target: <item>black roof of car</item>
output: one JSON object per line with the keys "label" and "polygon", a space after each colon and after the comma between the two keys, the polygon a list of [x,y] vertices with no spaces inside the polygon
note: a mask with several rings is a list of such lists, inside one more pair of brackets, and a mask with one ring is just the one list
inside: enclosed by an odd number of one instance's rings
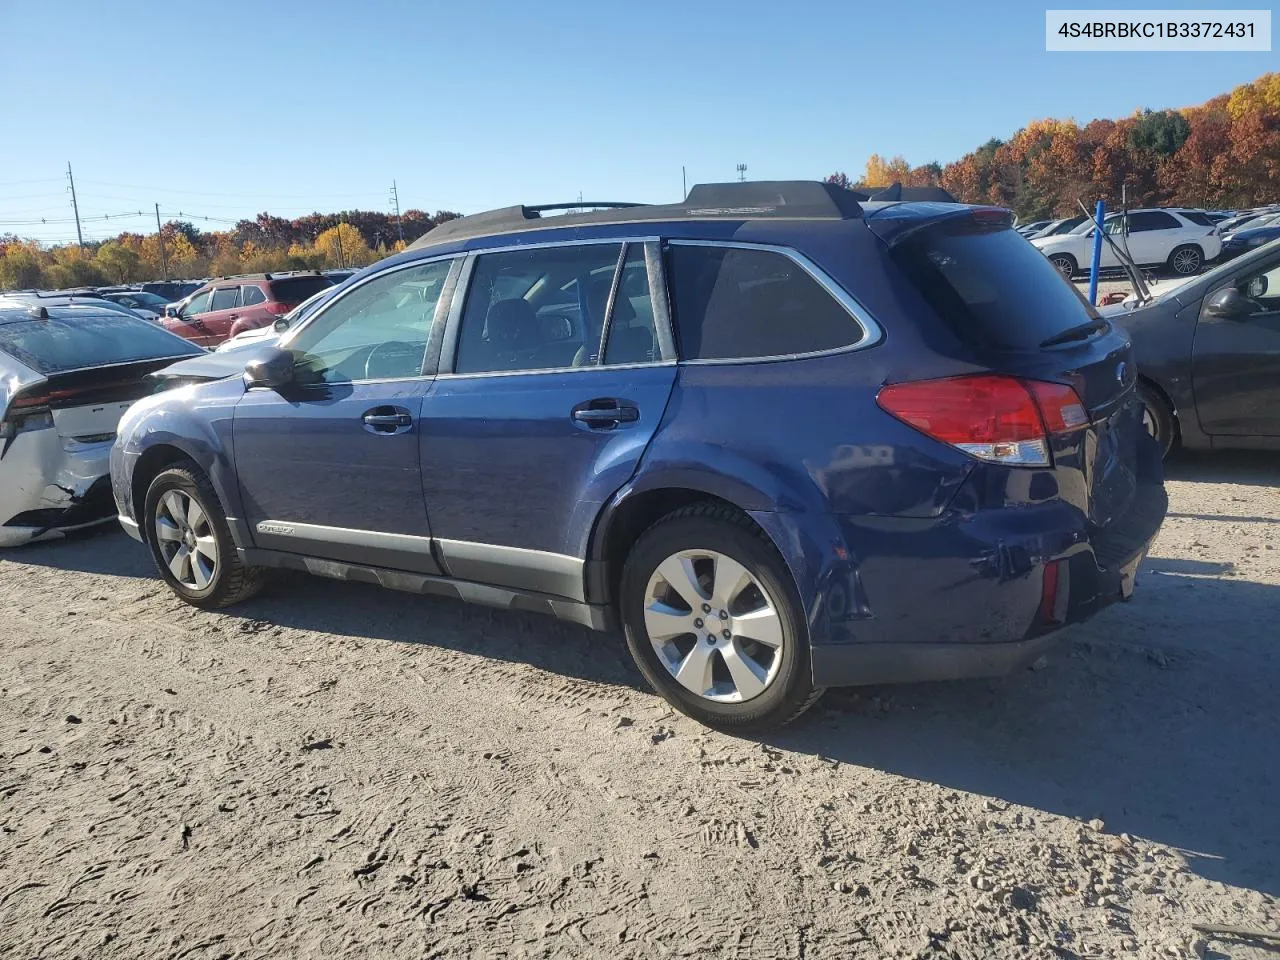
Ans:
{"label": "black roof of car", "polygon": [[[674,204],[643,204],[612,201],[538,205],[515,205],[443,222],[408,247],[412,250],[466,238],[568,226],[680,220],[810,219],[815,220],[844,220],[862,217],[862,202],[899,200],[955,202],[952,196],[940,188],[909,188],[896,184],[871,196],[822,181],[748,181],[694,185],[683,202]],[[546,218],[542,214],[560,210],[577,211]]]}

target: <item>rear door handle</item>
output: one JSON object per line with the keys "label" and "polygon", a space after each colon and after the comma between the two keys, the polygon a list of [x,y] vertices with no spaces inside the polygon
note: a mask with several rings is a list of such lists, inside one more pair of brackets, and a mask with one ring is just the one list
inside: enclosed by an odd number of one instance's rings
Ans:
{"label": "rear door handle", "polygon": [[621,423],[630,423],[639,420],[639,411],[636,407],[611,400],[594,400],[573,410],[572,416],[574,420],[594,429],[610,429]]}
{"label": "rear door handle", "polygon": [[365,413],[362,418],[365,429],[372,433],[383,434],[395,434],[405,432],[413,426],[413,418],[407,411],[397,408],[384,406],[375,408]]}

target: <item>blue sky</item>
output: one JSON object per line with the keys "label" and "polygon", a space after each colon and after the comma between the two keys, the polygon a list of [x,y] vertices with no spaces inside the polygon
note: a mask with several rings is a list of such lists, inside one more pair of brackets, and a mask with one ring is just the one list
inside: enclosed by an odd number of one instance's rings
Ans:
{"label": "blue sky", "polygon": [[[1137,108],[1191,105],[1280,66],[1275,53],[1074,54],[1044,52],[1044,3],[1004,2],[858,4],[853,2],[489,0],[354,3],[226,0],[214,5],[173,0],[61,0],[39,3],[0,0],[0,35],[5,37],[4,145],[0,149],[0,229],[55,242],[75,238],[73,224],[29,225],[12,221],[70,216],[63,173],[71,160],[84,216],[144,210],[151,218],[85,222],[86,239],[154,225],[153,203],[211,229],[264,210],[286,216],[348,208],[387,209],[390,183],[397,180],[402,206],[471,212],[495,206],[577,199],[672,201],[680,196],[682,163],[691,183],[731,179],[740,161],[753,179],[818,178],[839,168],[856,177],[870,153],[903,154],[913,163],[952,160],[992,136],[1005,137],[1033,118],[1120,116]],[[1163,7],[1207,8],[1214,4],[1164,1]]]}

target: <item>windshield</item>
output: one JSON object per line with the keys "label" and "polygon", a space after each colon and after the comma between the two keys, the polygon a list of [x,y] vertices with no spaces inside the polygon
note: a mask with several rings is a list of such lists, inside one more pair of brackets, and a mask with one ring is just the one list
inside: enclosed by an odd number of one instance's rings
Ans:
{"label": "windshield", "polygon": [[192,355],[204,352],[193,344],[137,317],[113,313],[44,320],[30,319],[0,321],[0,350],[41,374],[48,375],[74,370],[151,359]]}

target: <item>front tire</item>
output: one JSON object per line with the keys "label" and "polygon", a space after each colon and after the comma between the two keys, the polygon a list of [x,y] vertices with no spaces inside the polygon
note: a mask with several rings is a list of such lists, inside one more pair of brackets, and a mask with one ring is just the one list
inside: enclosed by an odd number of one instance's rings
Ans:
{"label": "front tire", "polygon": [[1074,258],[1067,254],[1055,254],[1049,258],[1050,262],[1066,280],[1070,281],[1078,270],[1078,266]]}
{"label": "front tire", "polygon": [[161,577],[178,597],[191,605],[207,609],[224,607],[251,597],[262,588],[264,575],[261,568],[248,566],[240,560],[218,497],[207,477],[192,466],[174,466],[156,475],[147,491],[144,510],[146,538]]}
{"label": "front tire", "polygon": [[808,635],[803,609],[786,565],[772,544],[742,513],[710,503],[683,508],[658,521],[639,538],[625,562],[621,583],[621,610],[629,650],[648,682],[674,707],[702,724],[728,732],[745,733],[777,727],[796,718],[817,700],[822,691],[812,685]]}
{"label": "front tire", "polygon": [[1199,246],[1192,244],[1187,244],[1175,248],[1171,253],[1168,260],[1168,266],[1171,272],[1179,276],[1190,276],[1199,272],[1203,265],[1204,261],[1203,253]]}

